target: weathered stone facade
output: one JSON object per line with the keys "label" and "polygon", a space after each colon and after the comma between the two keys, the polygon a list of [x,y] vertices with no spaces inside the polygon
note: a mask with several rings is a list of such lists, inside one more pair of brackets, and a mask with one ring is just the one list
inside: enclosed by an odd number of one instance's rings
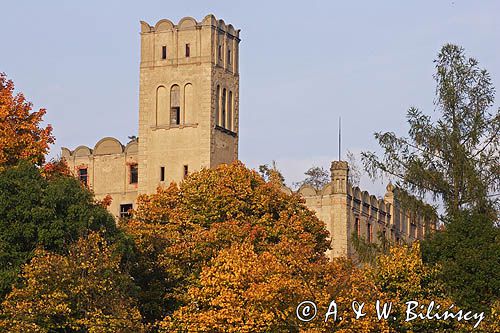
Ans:
{"label": "weathered stone facade", "polygon": [[[349,186],[349,168],[346,161],[333,161],[331,168],[331,182],[318,190],[309,185],[302,186],[298,191],[306,201],[306,205],[317,214],[318,218],[324,222],[331,236],[332,250],[328,251],[329,257],[347,256],[353,257],[355,252],[352,240],[356,235],[369,243],[380,243],[382,239],[398,243],[403,242],[410,243],[418,239],[423,239],[424,235],[435,227],[435,220],[425,217],[417,212],[404,209],[398,197],[399,190],[389,183],[385,196],[379,199],[365,191],[361,191],[358,187]],[[291,189],[284,188],[284,192],[291,192]]]}
{"label": "weathered stone facade", "polygon": [[66,148],[62,148],[62,154],[75,174],[91,188],[99,200],[109,194],[113,199],[110,211],[117,216],[122,215],[134,204],[138,194],[154,192],[158,186],[167,185],[172,181],[180,182],[189,172],[214,167],[222,163],[230,163],[238,158],[239,99],[239,30],[212,15],[207,15],[200,23],[189,17],[181,19],[177,25],[165,19],[159,21],[153,26],[141,21],[141,46],[139,108],[139,140],[133,140],[124,147],[118,140],[111,138],[101,139],[93,149],[81,146],[72,151]]}
{"label": "weathered stone facade", "polygon": [[[62,147],[62,155],[76,175],[94,191],[97,199],[102,199],[108,195],[112,196],[111,212],[116,216],[124,215],[134,205],[138,194],[155,192],[158,186],[168,185],[172,181],[179,182],[190,172],[238,160],[239,100],[239,30],[208,14],[200,23],[191,17],[182,18],[176,26],[170,20],[160,20],[154,27],[141,21],[141,51],[139,107],[139,139],[134,139],[125,146],[113,138],[105,138],[99,141],[93,149],[81,146],[72,151]],[[329,256],[351,256],[353,252],[351,237],[353,231],[373,242],[377,241],[375,235],[380,231],[395,241],[421,238],[424,233],[424,223],[418,218],[409,223],[404,211],[400,210],[394,198],[394,189],[389,187],[384,200],[379,200],[348,185],[348,166],[345,161],[332,162],[332,182],[319,191],[305,185],[299,190],[307,204],[326,225],[332,236],[332,249]]]}

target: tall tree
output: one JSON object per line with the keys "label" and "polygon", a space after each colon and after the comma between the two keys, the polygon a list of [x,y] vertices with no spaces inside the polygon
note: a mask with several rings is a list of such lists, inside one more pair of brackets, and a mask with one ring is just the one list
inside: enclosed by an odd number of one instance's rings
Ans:
{"label": "tall tree", "polygon": [[134,276],[141,286],[142,312],[149,321],[158,320],[189,302],[188,288],[198,283],[200,273],[204,266],[222,250],[243,242],[250,242],[258,253],[274,247],[278,244],[290,243],[302,249],[303,253],[310,253],[308,260],[312,262],[324,259],[324,253],[329,246],[325,226],[312,212],[308,210],[299,196],[286,194],[274,183],[264,181],[257,172],[248,169],[238,161],[230,165],[222,165],[216,168],[193,173],[178,186],[173,184],[167,188],[159,188],[156,194],[138,197],[138,209],[131,220],[125,222],[124,229],[135,238],[140,257]]}
{"label": "tall tree", "polygon": [[442,48],[435,61],[436,71],[434,78],[436,82],[436,94],[435,105],[439,113],[439,119],[435,120],[415,107],[408,109],[407,117],[410,129],[408,137],[399,137],[392,132],[376,133],[375,136],[384,152],[384,156],[381,160],[372,152],[363,152],[363,160],[365,167],[373,177],[385,172],[396,178],[398,186],[413,194],[424,195],[429,193],[442,200],[447,215],[451,216],[466,208],[476,208],[480,210],[494,212],[494,207],[498,208],[498,192],[500,188],[500,115],[498,110],[490,111],[493,105],[495,91],[489,74],[485,69],[481,69],[477,60],[466,57],[464,49],[456,45],[448,44]]}
{"label": "tall tree", "polygon": [[32,112],[32,104],[26,100],[22,93],[14,94],[14,84],[11,79],[9,81],[4,73],[0,73],[0,168],[9,165],[15,165],[19,159],[26,159],[38,165],[42,164],[49,149],[49,144],[53,143],[54,139],[51,126],[41,127],[41,122],[46,112],[44,108],[38,111]]}
{"label": "tall tree", "polygon": [[119,239],[123,236],[116,226],[114,219],[103,206],[95,202],[92,193],[79,182],[76,178],[66,175],[66,171],[60,172],[58,164],[51,163],[49,167],[41,169],[26,161],[22,161],[16,166],[6,168],[0,172],[0,299],[4,296],[10,289],[18,274],[20,266],[32,257],[33,252],[37,246],[59,253],[65,253],[70,244],[89,232],[103,229],[108,239]]}

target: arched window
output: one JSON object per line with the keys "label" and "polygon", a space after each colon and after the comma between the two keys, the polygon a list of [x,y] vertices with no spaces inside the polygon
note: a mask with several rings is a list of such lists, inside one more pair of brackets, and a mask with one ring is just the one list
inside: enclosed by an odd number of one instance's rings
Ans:
{"label": "arched window", "polygon": [[229,91],[228,106],[228,114],[227,127],[229,130],[233,130],[233,95],[232,91]]}
{"label": "arched window", "polygon": [[215,119],[216,125],[219,125],[220,123],[220,87],[221,86],[217,85],[216,92],[216,96],[215,109],[216,107]]}
{"label": "arched window", "polygon": [[155,118],[153,121],[153,125],[164,125],[168,124],[169,118],[168,120],[169,115],[168,100],[168,90],[163,86],[157,87],[156,100],[156,113]]}
{"label": "arched window", "polygon": [[179,125],[180,123],[180,88],[178,85],[174,85],[171,87],[170,96],[170,125]]}
{"label": "arched window", "polygon": [[226,89],[224,88],[222,93],[221,110],[222,110],[221,115],[221,126],[225,128],[226,126]]}

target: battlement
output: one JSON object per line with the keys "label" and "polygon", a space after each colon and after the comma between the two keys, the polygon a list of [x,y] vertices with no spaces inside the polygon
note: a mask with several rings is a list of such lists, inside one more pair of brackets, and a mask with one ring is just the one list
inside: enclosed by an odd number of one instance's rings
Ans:
{"label": "battlement", "polygon": [[73,150],[71,150],[65,147],[62,147],[62,157],[66,159],[67,161],[71,159],[76,157],[93,156],[108,155],[121,154],[137,154],[138,148],[138,144],[137,140],[132,140],[124,146],[118,139],[111,137],[105,137],[97,142],[94,147],[95,148],[90,148],[84,145],[79,146]]}
{"label": "battlement", "polygon": [[183,17],[176,25],[171,21],[167,19],[162,19],[157,22],[154,26],[149,25],[146,21],[141,21],[141,34],[160,32],[180,30],[187,30],[205,27],[210,27],[214,28],[231,36],[239,39],[240,29],[235,29],[232,24],[227,24],[221,19],[217,20],[213,14],[207,14],[199,23],[195,18],[191,17]]}

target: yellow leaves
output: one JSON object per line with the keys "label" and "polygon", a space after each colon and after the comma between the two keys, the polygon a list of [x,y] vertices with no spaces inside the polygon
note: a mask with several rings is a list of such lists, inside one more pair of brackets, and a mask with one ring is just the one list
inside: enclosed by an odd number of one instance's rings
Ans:
{"label": "yellow leaves", "polygon": [[13,289],[2,304],[2,314],[6,319],[0,322],[0,329],[11,331],[21,331],[27,327],[34,331],[47,332],[59,329],[86,330],[90,332],[142,332],[141,316],[133,301],[127,294],[130,283],[129,277],[120,273],[119,258],[113,254],[113,250],[99,234],[93,233],[69,247],[69,254],[65,256],[51,253],[44,250],[38,249],[30,263],[24,266],[22,276],[24,282],[21,287]]}

